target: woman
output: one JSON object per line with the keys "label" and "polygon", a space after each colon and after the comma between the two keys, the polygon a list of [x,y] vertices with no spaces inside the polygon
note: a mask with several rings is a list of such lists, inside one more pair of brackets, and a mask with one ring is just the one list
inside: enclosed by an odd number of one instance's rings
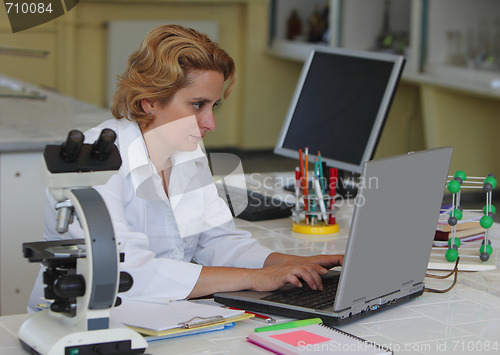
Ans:
{"label": "woman", "polygon": [[[322,289],[320,276],[326,273],[328,268],[341,264],[342,256],[323,255],[303,257],[275,253],[261,245],[245,231],[235,229],[231,214],[222,199],[218,197],[208,166],[207,160],[199,144],[206,133],[216,128],[213,111],[222,99],[229,95],[236,81],[235,66],[228,54],[206,36],[193,30],[174,25],[156,27],[148,34],[138,50],[130,56],[125,73],[120,77],[111,112],[117,119],[108,121],[85,133],[87,142],[94,142],[103,128],[112,128],[117,134],[116,144],[120,151],[123,163],[119,171],[104,185],[95,187],[105,200],[112,219],[120,252],[125,253],[125,262],[120,264],[121,269],[130,273],[135,281],[132,289],[120,296],[138,299],[180,299],[200,297],[218,292],[248,289],[264,291],[274,290],[289,282],[302,287],[301,279],[314,289]],[[55,219],[54,200],[49,197],[46,209],[45,239],[56,239],[82,236],[77,223],[70,225],[69,236],[55,233]],[[33,293],[30,305],[40,302]]]}

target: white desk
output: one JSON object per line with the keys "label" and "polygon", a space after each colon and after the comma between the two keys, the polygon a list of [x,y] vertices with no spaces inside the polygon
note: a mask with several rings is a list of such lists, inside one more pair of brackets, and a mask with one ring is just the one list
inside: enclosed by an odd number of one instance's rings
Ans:
{"label": "white desk", "polygon": [[[426,293],[417,299],[340,328],[352,334],[390,347],[397,354],[437,354],[456,353],[492,354],[500,352],[500,270],[478,273],[459,273],[458,283],[453,290],[445,294]],[[301,255],[311,255],[321,253],[343,253],[347,240],[351,208],[344,205],[336,216],[341,229],[338,235],[319,238],[308,238],[291,232],[289,219],[255,222],[237,221],[238,226],[248,230],[265,245],[278,251]],[[226,330],[172,339],[151,343],[146,353],[155,355],[160,354],[271,354],[266,351],[246,342],[246,336],[256,327],[264,325],[260,320],[251,319],[237,323],[235,327]],[[16,331],[27,315],[0,316],[0,355],[27,354],[21,349],[16,336]],[[494,249],[500,249],[500,225],[495,224],[490,234]],[[444,289],[450,285],[451,280],[437,280],[429,279],[425,281],[429,287]]]}

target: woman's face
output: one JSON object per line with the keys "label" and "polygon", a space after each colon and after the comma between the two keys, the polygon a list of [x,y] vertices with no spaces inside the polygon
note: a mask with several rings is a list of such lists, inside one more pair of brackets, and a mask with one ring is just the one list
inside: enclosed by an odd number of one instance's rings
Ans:
{"label": "woman's face", "polygon": [[206,132],[214,130],[216,127],[213,111],[220,101],[224,83],[224,78],[222,73],[216,71],[206,70],[194,70],[189,74],[191,83],[189,86],[179,89],[174,95],[166,104],[162,105],[157,101],[153,102],[150,108],[151,114],[153,118],[150,124],[147,126],[146,131],[153,129],[166,124],[175,123],[171,125],[180,136],[177,138],[182,138],[187,132],[187,137],[191,140],[197,143],[205,136]]}

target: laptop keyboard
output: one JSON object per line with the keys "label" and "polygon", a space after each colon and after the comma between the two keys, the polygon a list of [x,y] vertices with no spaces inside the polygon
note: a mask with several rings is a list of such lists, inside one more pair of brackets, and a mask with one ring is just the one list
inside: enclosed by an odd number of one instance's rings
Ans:
{"label": "laptop keyboard", "polygon": [[337,276],[327,278],[322,280],[323,284],[323,290],[313,290],[303,281],[303,287],[296,287],[289,289],[276,291],[269,295],[262,298],[264,300],[280,303],[315,309],[325,309],[329,307],[333,307],[334,302],[340,275],[335,275]]}

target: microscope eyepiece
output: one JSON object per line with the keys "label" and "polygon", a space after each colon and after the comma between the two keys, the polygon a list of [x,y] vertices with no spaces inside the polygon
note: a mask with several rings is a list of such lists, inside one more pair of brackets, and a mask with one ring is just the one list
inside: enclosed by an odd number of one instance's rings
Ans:
{"label": "microscope eyepiece", "polygon": [[83,133],[77,130],[71,130],[68,134],[66,141],[62,144],[60,150],[60,154],[64,161],[69,162],[75,161],[78,157],[80,153],[84,141],[84,137]]}
{"label": "microscope eyepiece", "polygon": [[112,129],[104,128],[101,132],[99,137],[93,145],[92,150],[92,154],[97,160],[102,161],[106,160],[109,156],[112,148],[116,139],[116,134]]}

